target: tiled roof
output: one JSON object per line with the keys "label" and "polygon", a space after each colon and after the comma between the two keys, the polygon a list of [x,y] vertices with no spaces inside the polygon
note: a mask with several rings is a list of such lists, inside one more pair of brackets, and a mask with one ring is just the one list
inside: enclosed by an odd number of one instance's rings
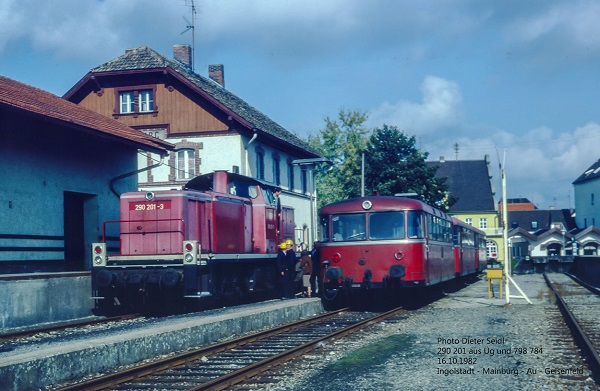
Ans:
{"label": "tiled roof", "polygon": [[272,120],[267,116],[217,83],[193,72],[186,66],[180,62],[162,55],[147,46],[143,46],[138,48],[127,50],[125,54],[97,67],[93,68],[89,73],[94,74],[108,72],[119,72],[126,71],[165,68],[174,72],[191,83],[199,89],[210,96],[217,102],[248,123],[250,128],[254,128],[280,140],[284,141],[307,152],[314,157],[319,156],[307,143]]}
{"label": "tiled roof", "polygon": [[598,160],[591,166],[579,177],[572,184],[576,184],[584,182],[592,179],[599,178],[600,178],[600,160]]}
{"label": "tiled roof", "polygon": [[7,108],[22,111],[27,114],[40,116],[45,119],[60,123],[66,126],[87,131],[102,137],[113,139],[117,142],[124,142],[131,143],[140,149],[163,154],[174,146],[169,143],[159,140],[102,115],[77,105],[48,92],[16,81],[6,77],[0,76],[0,108]]}
{"label": "tiled roof", "polygon": [[485,160],[448,160],[443,162],[437,161],[425,162],[429,167],[437,167],[436,177],[447,177],[446,182],[449,192],[458,199],[456,203],[450,207],[449,213],[463,212],[486,211],[495,211],[495,206],[487,161]]}
{"label": "tiled roof", "polygon": [[[552,229],[552,223],[562,223],[568,232],[577,227],[569,209],[559,209],[541,210],[537,210],[520,210],[508,211],[508,217],[507,222],[509,229],[521,228],[539,235],[542,231]],[[533,227],[531,222],[536,222],[537,226]]]}

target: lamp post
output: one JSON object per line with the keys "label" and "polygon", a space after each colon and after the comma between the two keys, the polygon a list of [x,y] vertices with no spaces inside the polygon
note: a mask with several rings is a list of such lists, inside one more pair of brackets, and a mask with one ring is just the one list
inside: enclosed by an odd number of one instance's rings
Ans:
{"label": "lamp post", "polygon": [[560,252],[561,257],[566,256],[565,247],[565,239],[566,229],[563,227],[562,226],[560,231],[562,235],[562,241],[561,254]]}

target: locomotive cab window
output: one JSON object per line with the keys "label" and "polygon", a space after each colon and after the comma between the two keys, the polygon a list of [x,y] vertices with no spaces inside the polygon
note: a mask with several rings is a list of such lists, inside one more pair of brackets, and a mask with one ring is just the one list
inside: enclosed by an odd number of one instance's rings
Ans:
{"label": "locomotive cab window", "polygon": [[332,235],[333,241],[351,241],[366,240],[366,215],[362,213],[357,214],[341,214],[332,216]]}
{"label": "locomotive cab window", "polygon": [[405,234],[404,219],[404,212],[381,212],[377,213],[371,213],[369,216],[369,228],[370,226],[369,238],[373,240],[400,239],[404,238]]}

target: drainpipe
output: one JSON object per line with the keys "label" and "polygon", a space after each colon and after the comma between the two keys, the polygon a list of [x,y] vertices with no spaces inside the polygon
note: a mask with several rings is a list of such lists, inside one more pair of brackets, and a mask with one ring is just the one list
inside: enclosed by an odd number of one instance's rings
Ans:
{"label": "drainpipe", "polygon": [[120,194],[115,190],[114,186],[115,182],[124,178],[138,174],[142,172],[144,172],[160,166],[163,164],[164,155],[160,155],[160,161],[157,163],[153,165],[149,166],[130,172],[120,175],[111,179],[109,185],[110,189],[114,195],[115,194],[118,198],[120,198]]}

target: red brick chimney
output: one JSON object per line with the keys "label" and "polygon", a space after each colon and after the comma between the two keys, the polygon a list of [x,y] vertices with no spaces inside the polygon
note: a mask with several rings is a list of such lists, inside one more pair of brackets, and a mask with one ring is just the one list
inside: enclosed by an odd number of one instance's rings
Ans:
{"label": "red brick chimney", "polygon": [[224,76],[224,66],[221,64],[215,64],[213,65],[209,65],[209,78],[221,85],[223,87],[225,87]]}
{"label": "red brick chimney", "polygon": [[178,44],[173,46],[174,59],[182,63],[186,66],[191,69],[192,67],[192,50],[190,44]]}

